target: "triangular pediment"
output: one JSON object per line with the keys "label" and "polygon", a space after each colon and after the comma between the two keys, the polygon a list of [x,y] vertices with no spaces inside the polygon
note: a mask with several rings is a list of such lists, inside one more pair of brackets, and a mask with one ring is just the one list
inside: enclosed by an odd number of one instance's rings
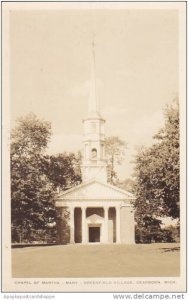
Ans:
{"label": "triangular pediment", "polygon": [[57,198],[58,201],[61,200],[107,200],[111,199],[116,200],[135,199],[135,197],[130,193],[114,186],[109,184],[98,181],[94,179],[88,182],[79,185],[65,192],[60,192]]}
{"label": "triangular pediment", "polygon": [[88,217],[87,218],[88,221],[92,223],[102,222],[104,218],[96,214],[94,214]]}

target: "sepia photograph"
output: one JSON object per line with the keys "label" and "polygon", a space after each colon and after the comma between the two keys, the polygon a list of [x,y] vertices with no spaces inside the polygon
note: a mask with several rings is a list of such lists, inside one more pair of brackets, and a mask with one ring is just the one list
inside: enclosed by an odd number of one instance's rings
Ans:
{"label": "sepia photograph", "polygon": [[2,120],[3,140],[3,215],[2,219],[3,233],[3,291],[31,292],[116,291],[139,292],[183,292],[186,288],[186,95],[186,47],[186,8],[185,3],[169,2],[158,3],[146,2],[101,3],[23,2],[3,2],[2,7],[2,58],[3,116]]}

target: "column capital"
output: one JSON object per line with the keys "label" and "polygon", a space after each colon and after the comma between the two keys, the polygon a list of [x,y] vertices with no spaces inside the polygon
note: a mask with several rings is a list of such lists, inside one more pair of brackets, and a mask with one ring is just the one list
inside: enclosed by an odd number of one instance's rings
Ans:
{"label": "column capital", "polygon": [[109,210],[109,206],[103,206],[104,210],[108,211]]}

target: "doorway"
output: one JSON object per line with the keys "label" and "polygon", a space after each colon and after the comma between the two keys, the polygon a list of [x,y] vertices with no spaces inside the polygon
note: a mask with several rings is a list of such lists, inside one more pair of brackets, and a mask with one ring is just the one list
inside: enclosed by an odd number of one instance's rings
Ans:
{"label": "doorway", "polygon": [[100,242],[100,228],[99,226],[97,227],[89,227],[89,242],[94,243]]}

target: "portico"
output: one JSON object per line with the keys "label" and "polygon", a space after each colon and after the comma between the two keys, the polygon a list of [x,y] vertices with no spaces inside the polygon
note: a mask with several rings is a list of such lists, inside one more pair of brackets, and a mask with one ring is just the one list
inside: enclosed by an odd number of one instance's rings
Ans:
{"label": "portico", "polygon": [[[79,207],[71,207],[70,212],[70,243],[76,243],[81,242],[82,244],[95,242],[106,243],[112,242],[111,243],[120,241],[120,231],[118,230],[119,226],[118,227],[117,222],[120,218],[116,217],[119,212],[120,214],[120,209],[117,207],[110,207],[106,206],[102,207],[95,206],[97,207],[92,207],[88,205],[88,207],[80,207],[82,213],[77,216],[77,212]],[[113,217],[109,218],[109,209],[114,209],[115,213]],[[112,233],[109,237],[109,230],[112,229]],[[81,226],[77,226],[79,221]],[[102,211],[102,216],[100,215]],[[76,223],[76,218],[78,220]],[[81,236],[81,239],[78,238]],[[91,230],[94,228],[95,230]]]}
{"label": "portico", "polygon": [[[134,210],[131,201],[135,201],[131,193],[126,192],[118,188],[108,184],[102,183],[96,180],[91,180],[65,192],[62,196],[60,194],[56,202],[56,206],[59,211],[59,218],[64,218],[67,212],[67,226],[61,228],[62,232],[64,232],[64,236],[68,235],[70,243],[80,243],[84,244],[91,243],[134,243]],[[63,244],[67,242],[63,240]]]}

